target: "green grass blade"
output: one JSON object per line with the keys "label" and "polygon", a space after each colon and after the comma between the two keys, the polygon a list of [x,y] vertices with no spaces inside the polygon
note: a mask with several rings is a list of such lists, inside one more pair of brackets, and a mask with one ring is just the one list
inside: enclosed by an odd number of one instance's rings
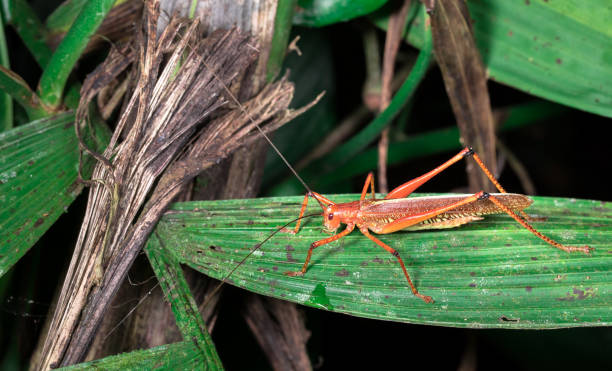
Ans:
{"label": "green grass blade", "polygon": [[[42,119],[0,134],[0,276],[7,272],[60,216],[82,190],[83,186],[77,182],[78,156],[78,143],[73,126],[74,114],[64,113],[49,119]],[[84,167],[84,176],[89,176],[93,167],[93,161],[87,160]],[[106,143],[109,137],[107,132],[99,130],[97,134],[100,141]],[[97,148],[93,143],[89,143],[90,147]]]}
{"label": "green grass blade", "polygon": [[203,355],[197,345],[191,341],[185,341],[177,343],[168,344],[144,350],[140,350],[104,358],[63,368],[61,370],[69,371],[84,370],[161,370],[195,370],[210,369],[206,363]]}
{"label": "green grass blade", "polygon": [[211,338],[207,330],[183,273],[182,269],[177,259],[164,248],[154,234],[149,241],[145,250],[160,284],[167,299],[171,306],[178,327],[184,339],[197,344],[202,354],[206,359],[210,369],[222,369],[223,367]]}
{"label": "green grass blade", "polygon": [[[420,292],[436,299],[434,304],[426,304],[412,295],[395,259],[356,231],[341,240],[315,249],[310,267],[304,277],[286,277],[282,272],[299,269],[312,242],[326,237],[319,218],[309,220],[298,235],[277,234],[239,268],[228,281],[248,290],[314,307],[363,317],[423,324],[479,328],[525,328],[536,329],[583,326],[609,326],[612,322],[612,204],[598,201],[533,197],[535,202],[527,211],[532,215],[547,216],[549,221],[534,223],[541,232],[563,243],[578,245],[588,244],[596,249],[590,257],[580,253],[569,255],[542,242],[507,216],[498,215],[454,229],[433,231],[401,232],[379,237],[400,252]],[[261,199],[178,203],[160,221],[157,230],[165,245],[185,264],[218,279],[225,276],[250,250],[279,226],[297,216],[302,197],[280,197]],[[355,195],[331,195],[330,199],[339,202],[357,199]],[[308,211],[316,212],[318,207],[314,201]]]}

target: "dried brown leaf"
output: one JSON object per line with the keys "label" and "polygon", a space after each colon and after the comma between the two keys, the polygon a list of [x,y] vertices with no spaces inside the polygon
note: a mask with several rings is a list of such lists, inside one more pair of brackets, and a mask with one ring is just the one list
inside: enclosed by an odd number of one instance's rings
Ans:
{"label": "dried brown leaf", "polygon": [[[484,161],[495,174],[495,129],[487,87],[487,76],[479,53],[474,40],[467,7],[464,1],[446,0],[438,0],[435,4],[435,9],[431,12],[432,32],[434,44],[434,51],[444,79],[445,85],[461,134],[461,139],[464,145],[470,145],[482,156]],[[468,169],[470,189],[474,191],[482,190],[493,191],[492,185],[472,162],[468,162]]]}

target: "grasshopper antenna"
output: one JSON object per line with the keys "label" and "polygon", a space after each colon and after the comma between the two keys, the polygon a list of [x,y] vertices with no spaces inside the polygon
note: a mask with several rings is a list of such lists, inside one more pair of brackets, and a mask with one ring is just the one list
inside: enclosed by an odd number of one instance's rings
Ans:
{"label": "grasshopper antenna", "polygon": [[220,289],[226,281],[246,260],[265,243],[276,234],[291,224],[301,219],[321,215],[321,213],[314,213],[310,214],[296,218],[278,228],[261,242],[256,245],[238,264],[234,266],[230,272],[224,276],[220,282],[211,293],[210,293],[202,304],[202,307],[206,307],[209,302]]}
{"label": "grasshopper antenna", "polygon": [[[223,88],[234,102],[239,108],[246,116],[251,123],[256,127],[259,132],[265,139],[272,148],[293,174],[299,181],[304,187],[307,191],[309,195],[312,195],[313,193],[311,189],[307,184],[300,176],[277,147],[271,140],[267,135],[255,121],[252,117],[245,109],[243,105],[239,102],[237,98],[230,90],[221,80],[217,75],[213,69],[211,69],[203,59],[200,59],[202,63],[221,84]],[[325,205],[316,197],[314,197],[319,204],[322,209],[325,210]]]}

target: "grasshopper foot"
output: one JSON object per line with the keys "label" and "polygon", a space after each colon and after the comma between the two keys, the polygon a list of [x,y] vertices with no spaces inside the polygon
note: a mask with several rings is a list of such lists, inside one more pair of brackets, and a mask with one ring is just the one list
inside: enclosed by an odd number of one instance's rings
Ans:
{"label": "grasshopper foot", "polygon": [[431,296],[428,296],[416,293],[418,294],[414,294],[421,299],[426,303],[433,303],[434,301]]}
{"label": "grasshopper foot", "polygon": [[304,275],[304,273],[300,271],[286,271],[288,272],[284,272],[284,274],[291,277],[295,277],[297,276],[299,277]]}
{"label": "grasshopper foot", "polygon": [[565,246],[563,245],[558,248],[568,253],[577,252],[581,252],[587,255],[590,255],[591,251],[595,250],[595,248],[590,247],[586,245],[578,247],[579,246]]}
{"label": "grasshopper foot", "polygon": [[584,245],[586,246],[577,247],[573,247],[574,250],[572,251],[579,251],[584,253],[588,255],[590,255],[591,251],[595,250],[595,248]]}

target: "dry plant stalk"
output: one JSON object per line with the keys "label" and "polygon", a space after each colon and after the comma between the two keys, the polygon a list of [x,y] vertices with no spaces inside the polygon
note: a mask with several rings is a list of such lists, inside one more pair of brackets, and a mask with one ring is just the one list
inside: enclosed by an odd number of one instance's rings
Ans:
{"label": "dry plant stalk", "polygon": [[[461,135],[460,139],[462,143],[473,147],[476,152],[481,154],[484,162],[489,165],[492,172],[496,174],[495,128],[487,86],[487,73],[474,39],[468,8],[464,1],[446,0],[423,0],[431,16],[432,32],[434,47],[434,52],[444,80],[445,86]],[[467,168],[470,191],[475,192],[482,190],[492,192],[496,190],[473,162],[467,162]]]}
{"label": "dry plant stalk", "polygon": [[72,364],[81,361],[109,303],[163,212],[189,181],[203,170],[217,163],[238,148],[252,142],[261,135],[254,130],[258,124],[266,133],[276,129],[311,106],[295,111],[287,109],[293,94],[293,85],[284,78],[263,88],[256,96],[239,108],[233,106],[227,96],[227,87],[238,81],[257,57],[257,50],[251,38],[234,30],[216,32],[205,39],[200,38],[198,22],[174,18],[160,36],[156,35],[159,13],[159,5],[148,1],[141,28],[134,45],[113,50],[105,62],[88,76],[83,86],[77,117],[78,126],[88,122],[88,105],[100,91],[135,61],[132,73],[136,80],[125,104],[110,143],[103,154],[95,154],[81,144],[82,148],[100,160],[93,173],[87,209],[73,256],[44,344],[40,360],[34,361],[33,368],[42,369]]}
{"label": "dry plant stalk", "polygon": [[[285,301],[253,294],[249,294],[248,309],[242,311],[246,322],[263,351],[267,355],[273,370],[308,370],[312,369],[308,355],[294,350],[304,348],[311,334],[306,328],[303,319],[303,315],[295,305],[287,306]],[[287,357],[291,354],[295,357]]]}

